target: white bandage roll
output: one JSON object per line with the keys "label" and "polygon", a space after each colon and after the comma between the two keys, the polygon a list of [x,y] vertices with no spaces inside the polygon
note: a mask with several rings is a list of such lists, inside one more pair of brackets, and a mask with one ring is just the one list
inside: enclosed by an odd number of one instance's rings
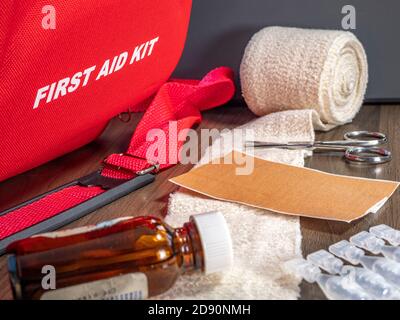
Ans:
{"label": "white bandage roll", "polygon": [[240,75],[243,95],[250,109],[257,115],[264,115],[273,112],[291,109],[315,109],[328,129],[338,125],[350,122],[360,109],[363,102],[368,80],[368,67],[366,55],[363,47],[359,40],[350,32],[276,27],[267,27],[254,35],[247,46],[241,65]]}

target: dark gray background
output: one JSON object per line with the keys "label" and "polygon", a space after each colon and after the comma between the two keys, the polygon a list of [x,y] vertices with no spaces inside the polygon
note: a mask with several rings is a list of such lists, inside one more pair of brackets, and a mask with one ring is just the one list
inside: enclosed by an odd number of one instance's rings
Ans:
{"label": "dark gray background", "polygon": [[367,95],[367,101],[372,102],[400,102],[400,87],[399,83],[400,67],[400,46],[399,42],[400,26],[400,0],[394,0],[275,0],[193,0],[193,7],[191,23],[186,46],[182,59],[175,75],[181,77],[199,78],[212,68],[221,65],[229,66],[238,71],[243,51],[248,41],[254,33],[266,26],[276,25],[298,27],[340,29],[343,16],[341,12],[344,5],[349,4],[355,6],[357,14],[357,28],[354,32],[365,46],[370,67],[370,78]]}

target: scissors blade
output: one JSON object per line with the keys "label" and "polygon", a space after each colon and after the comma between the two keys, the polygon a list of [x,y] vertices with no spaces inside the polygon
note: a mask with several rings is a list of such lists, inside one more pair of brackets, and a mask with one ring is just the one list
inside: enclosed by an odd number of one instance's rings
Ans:
{"label": "scissors blade", "polygon": [[295,142],[279,143],[270,142],[258,141],[246,141],[245,143],[245,147],[256,148],[273,148],[294,149],[307,149],[312,148],[314,147],[313,143],[301,141],[300,142],[294,141]]}
{"label": "scissors blade", "polygon": [[341,148],[362,147],[372,147],[381,145],[383,143],[379,140],[339,140],[337,141],[317,141],[315,144],[316,147],[321,148],[335,148],[339,149]]}

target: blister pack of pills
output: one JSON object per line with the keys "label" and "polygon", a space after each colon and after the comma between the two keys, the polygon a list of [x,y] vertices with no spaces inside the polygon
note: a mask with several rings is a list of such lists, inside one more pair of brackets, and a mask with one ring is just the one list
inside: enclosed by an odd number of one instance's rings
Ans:
{"label": "blister pack of pills", "polygon": [[317,283],[328,299],[335,300],[400,300],[400,231],[385,225],[379,225],[357,234],[350,238],[331,245],[328,250],[320,250],[308,255],[306,259],[297,259],[286,262],[285,266],[288,270],[310,283]]}

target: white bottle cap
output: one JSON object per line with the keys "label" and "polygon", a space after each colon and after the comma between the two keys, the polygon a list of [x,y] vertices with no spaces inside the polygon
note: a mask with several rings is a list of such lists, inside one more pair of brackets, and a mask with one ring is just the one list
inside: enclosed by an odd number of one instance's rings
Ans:
{"label": "white bottle cap", "polygon": [[211,212],[209,213],[199,214],[191,217],[195,224],[199,233],[203,251],[204,261],[204,272],[207,274],[224,271],[230,268],[233,263],[233,251],[232,242],[228,226],[224,217],[220,212]]}

